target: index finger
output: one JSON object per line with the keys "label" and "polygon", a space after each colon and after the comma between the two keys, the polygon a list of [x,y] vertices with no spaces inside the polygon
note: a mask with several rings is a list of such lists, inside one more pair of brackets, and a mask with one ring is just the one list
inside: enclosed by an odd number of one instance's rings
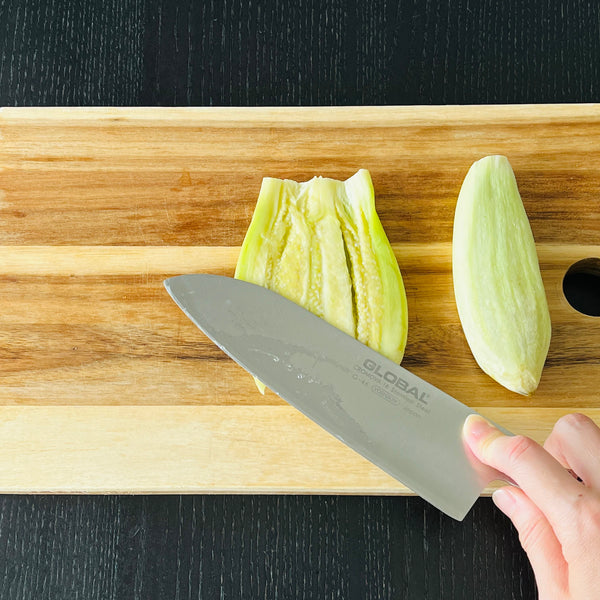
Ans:
{"label": "index finger", "polygon": [[479,460],[511,477],[544,514],[557,532],[570,525],[564,520],[570,513],[579,496],[585,492],[585,488],[572,477],[554,458],[532,439],[524,436],[506,436],[479,415],[470,415],[465,422],[464,433],[465,441]]}

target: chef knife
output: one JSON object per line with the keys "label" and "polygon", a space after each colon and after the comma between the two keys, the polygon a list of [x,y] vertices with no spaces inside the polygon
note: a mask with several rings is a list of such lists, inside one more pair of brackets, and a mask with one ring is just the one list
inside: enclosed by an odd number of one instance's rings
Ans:
{"label": "chef knife", "polygon": [[165,281],[167,291],[182,310],[206,335],[240,365],[289,403],[337,438],[448,515],[458,520],[463,519],[487,484],[498,476],[496,472],[477,461],[464,444],[461,433],[465,418],[475,411],[281,295],[260,286],[227,277],[205,274],[175,276]]}

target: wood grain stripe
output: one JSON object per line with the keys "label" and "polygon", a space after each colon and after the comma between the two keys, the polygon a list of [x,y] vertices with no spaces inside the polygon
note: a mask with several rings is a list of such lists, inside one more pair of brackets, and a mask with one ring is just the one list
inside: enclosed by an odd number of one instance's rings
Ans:
{"label": "wood grain stripe", "polygon": [[[0,474],[0,493],[37,492],[96,493],[303,493],[410,494],[410,490],[358,455],[291,407],[78,407],[0,407],[0,443],[3,454],[3,468]],[[558,417],[572,411],[552,409],[528,409],[484,408],[481,413],[517,433],[528,435],[542,443]],[[600,425],[600,409],[587,409],[586,413]],[[496,486],[490,486],[484,493],[489,494]]]}
{"label": "wood grain stripe", "polygon": [[239,247],[217,247],[211,246],[195,247],[104,246],[0,246],[0,275],[46,276],[73,276],[84,277],[92,275],[132,275],[181,274],[199,272],[210,272],[231,270],[233,274],[239,251]]}
{"label": "wood grain stripe", "polygon": [[[19,246],[5,245],[0,247],[0,275],[60,276],[167,274],[175,271],[181,274],[189,273],[234,270],[240,248],[225,246],[54,246]],[[417,243],[391,244],[401,268],[416,272],[451,271],[451,242],[439,243]],[[565,267],[565,271],[573,263],[584,258],[600,256],[600,245],[570,244],[537,244],[538,256],[543,270]]]}

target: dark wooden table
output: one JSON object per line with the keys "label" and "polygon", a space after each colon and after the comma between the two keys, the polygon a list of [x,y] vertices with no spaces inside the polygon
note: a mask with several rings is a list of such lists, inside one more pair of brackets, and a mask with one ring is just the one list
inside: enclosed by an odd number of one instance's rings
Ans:
{"label": "dark wooden table", "polygon": [[[485,0],[369,0],[361,1],[284,0],[276,3],[253,0],[160,1],[154,0],[0,0],[0,105],[23,106],[46,105],[306,105],[597,102],[600,92],[600,4],[594,0],[532,0],[528,2]],[[0,496],[0,598],[8,600],[51,599],[320,599],[534,599],[535,580],[512,526],[484,497],[462,523],[456,523],[416,497],[250,496],[30,496]]]}

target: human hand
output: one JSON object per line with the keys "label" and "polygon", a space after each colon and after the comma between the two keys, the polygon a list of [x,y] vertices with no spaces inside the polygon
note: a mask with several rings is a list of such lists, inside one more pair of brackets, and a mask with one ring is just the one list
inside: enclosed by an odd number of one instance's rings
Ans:
{"label": "human hand", "polygon": [[519,534],[519,539],[530,560],[536,579],[540,600],[598,600],[600,596],[600,430],[590,418],[580,414],[570,414],[558,420],[543,447],[525,436],[506,436],[478,415],[470,415],[464,425],[464,439],[479,461],[501,471],[520,487],[506,486],[494,492],[493,499],[498,508],[510,518]]}

